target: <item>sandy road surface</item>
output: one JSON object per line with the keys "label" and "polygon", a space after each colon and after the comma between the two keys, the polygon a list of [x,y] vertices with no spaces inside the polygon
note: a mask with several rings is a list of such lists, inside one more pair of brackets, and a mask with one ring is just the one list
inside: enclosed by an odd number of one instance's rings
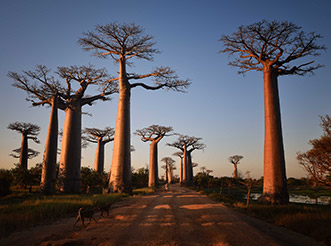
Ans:
{"label": "sandy road surface", "polygon": [[60,221],[51,225],[36,227],[24,232],[16,233],[8,238],[0,240],[0,245],[128,245],[247,245],[323,245],[309,238],[280,227],[269,224],[237,213],[225,207],[194,191],[180,187],[172,184],[169,191],[158,192],[152,195],[135,198],[116,204],[117,208],[112,209],[108,217],[99,219],[98,223],[92,222],[87,228],[79,227],[73,228],[75,218]]}

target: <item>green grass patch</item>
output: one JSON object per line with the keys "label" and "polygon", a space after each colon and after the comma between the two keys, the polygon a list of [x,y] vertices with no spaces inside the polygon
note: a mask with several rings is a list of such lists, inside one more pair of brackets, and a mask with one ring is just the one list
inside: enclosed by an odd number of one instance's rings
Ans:
{"label": "green grass patch", "polygon": [[143,187],[145,188],[134,189],[133,191],[133,195],[146,195],[154,193],[156,190],[156,188],[154,187]]}
{"label": "green grass patch", "polygon": [[97,194],[81,195],[83,194],[71,195],[63,195],[41,196],[35,193],[31,193],[17,192],[0,199],[0,237],[6,236],[13,232],[37,225],[51,222],[57,219],[66,217],[75,216],[80,207],[99,207],[110,203],[114,203],[123,199],[128,196],[124,194],[109,194],[105,195]]}

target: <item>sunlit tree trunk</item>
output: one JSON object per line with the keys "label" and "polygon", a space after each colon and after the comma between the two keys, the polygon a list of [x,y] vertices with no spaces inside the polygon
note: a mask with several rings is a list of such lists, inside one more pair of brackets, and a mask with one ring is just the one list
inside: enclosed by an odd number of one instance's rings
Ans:
{"label": "sunlit tree trunk", "polygon": [[157,163],[158,157],[157,143],[156,141],[152,141],[150,145],[150,155],[149,174],[149,179],[148,186],[151,187],[155,187],[157,186],[158,172],[158,161]]}
{"label": "sunlit tree trunk", "polygon": [[111,175],[109,183],[111,190],[115,192],[119,192],[132,193],[131,180],[131,158],[130,127],[130,98],[131,90],[130,85],[128,81],[125,69],[125,61],[121,59],[120,63],[119,74],[119,97],[117,114],[115,130],[114,145],[112,161],[111,170]]}
{"label": "sunlit tree trunk", "polygon": [[50,194],[55,193],[56,175],[56,163],[57,157],[58,135],[58,100],[57,96],[53,96],[51,106],[51,111],[48,130],[45,147],[43,163],[42,169],[42,173],[40,187],[40,191],[45,194]]}
{"label": "sunlit tree trunk", "polygon": [[168,170],[169,172],[168,168],[168,164],[166,163],[165,163],[165,179],[166,185],[169,181],[168,176]]}
{"label": "sunlit tree trunk", "polygon": [[187,153],[186,144],[184,144],[183,153],[183,177],[182,181],[185,185],[187,181]]}
{"label": "sunlit tree trunk", "polygon": [[234,171],[233,176],[236,180],[238,178],[238,174],[237,163],[232,164],[234,165]]}
{"label": "sunlit tree trunk", "polygon": [[100,173],[102,173],[104,170],[104,147],[105,145],[101,137],[100,139],[99,137],[97,145],[96,153],[95,157],[94,170]]}
{"label": "sunlit tree trunk", "polygon": [[26,133],[24,132],[23,131],[22,136],[21,150],[20,154],[19,165],[25,169],[27,169],[28,165],[28,137]]}
{"label": "sunlit tree trunk", "polygon": [[265,133],[264,156],[264,176],[263,199],[273,204],[287,204],[289,200],[286,179],[285,162],[283,144],[281,121],[279,100],[277,75],[275,71],[273,71],[271,67],[265,66],[264,69],[264,89],[265,111]]}
{"label": "sunlit tree trunk", "polygon": [[180,158],[180,185],[183,181],[183,158]]}
{"label": "sunlit tree trunk", "polygon": [[65,120],[64,124],[62,146],[61,150],[60,167],[60,191],[67,193],[80,193],[80,178],[81,156],[81,106],[79,100],[76,104],[72,103],[70,107],[65,110]]}
{"label": "sunlit tree trunk", "polygon": [[168,183],[170,184],[172,181],[172,171],[173,173],[172,168],[168,168]]}

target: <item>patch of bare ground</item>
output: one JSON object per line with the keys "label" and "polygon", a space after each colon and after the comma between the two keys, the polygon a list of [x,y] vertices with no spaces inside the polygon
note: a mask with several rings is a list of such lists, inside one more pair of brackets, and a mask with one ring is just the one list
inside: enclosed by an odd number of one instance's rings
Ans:
{"label": "patch of bare ground", "polygon": [[92,221],[86,228],[81,226],[73,228],[75,218],[65,219],[50,225],[36,227],[29,230],[13,234],[9,237],[1,240],[1,245],[76,245],[204,245],[261,245],[265,246],[272,245],[325,245],[308,237],[239,213],[211,200],[207,197],[196,192],[176,185],[171,185],[169,191],[160,191],[150,195],[127,200],[116,204],[107,217],[103,217],[96,223]]}

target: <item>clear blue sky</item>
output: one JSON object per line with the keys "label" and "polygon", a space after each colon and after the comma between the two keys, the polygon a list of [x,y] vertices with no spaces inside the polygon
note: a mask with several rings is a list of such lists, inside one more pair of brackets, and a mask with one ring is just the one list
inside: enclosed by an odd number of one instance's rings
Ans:
{"label": "clear blue sky", "polygon": [[[38,64],[43,64],[54,70],[59,66],[94,64],[98,67],[106,67],[109,73],[116,75],[118,67],[109,59],[98,59],[83,50],[77,43],[83,32],[90,31],[98,24],[106,24],[113,21],[129,23],[133,22],[144,27],[146,32],[155,37],[156,47],[163,52],[155,57],[154,62],[136,61],[134,66],[128,72],[147,73],[157,66],[165,65],[174,68],[181,78],[191,78],[192,84],[186,94],[162,91],[146,91],[140,88],[135,88],[132,93],[131,110],[131,132],[154,124],[173,126],[176,132],[183,134],[202,138],[207,147],[204,151],[193,152],[193,161],[199,164],[195,172],[203,165],[212,170],[214,176],[232,176],[233,167],[226,159],[231,155],[239,154],[245,156],[238,169],[244,174],[248,169],[257,178],[263,175],[263,140],[264,136],[263,95],[263,84],[262,73],[252,71],[244,76],[237,74],[237,69],[227,65],[229,61],[227,55],[217,53],[223,46],[218,40],[222,34],[231,34],[241,25],[251,24],[263,19],[280,21],[289,20],[302,27],[305,32],[316,32],[324,36],[323,42],[329,49],[331,45],[331,0],[256,1],[240,1],[176,0],[160,1],[156,0],[98,1],[73,0],[69,1],[60,0],[54,1],[36,0],[32,1],[2,0],[0,4],[0,81],[0,135],[0,168],[11,168],[17,160],[9,156],[11,150],[20,147],[22,137],[17,133],[7,129],[8,124],[15,121],[30,122],[41,126],[40,145],[30,142],[30,147],[41,152],[39,156],[28,162],[30,167],[42,161],[50,108],[33,108],[25,99],[26,93],[10,85],[14,82],[7,77],[8,71],[32,70]],[[306,175],[296,162],[296,152],[309,149],[308,141],[321,135],[319,124],[319,115],[331,114],[331,84],[329,71],[331,64],[328,52],[315,59],[326,66],[316,72],[316,76],[294,77],[280,77],[279,84],[284,142],[288,177],[301,177]],[[83,127],[114,127],[118,97],[114,96],[112,102],[99,102],[91,107],[85,105],[84,110],[94,116],[83,116]],[[149,144],[132,135],[132,143],[137,151],[132,153],[132,165],[136,168],[145,166],[149,161]],[[159,145],[159,159],[178,151],[165,143],[175,141],[174,137],[163,138]],[[95,144],[83,150],[82,165],[93,167]],[[105,169],[109,172],[113,147],[111,143],[106,146],[106,158]],[[64,114],[61,110],[59,122],[63,127]],[[173,157],[176,161],[178,167],[179,160]]]}

